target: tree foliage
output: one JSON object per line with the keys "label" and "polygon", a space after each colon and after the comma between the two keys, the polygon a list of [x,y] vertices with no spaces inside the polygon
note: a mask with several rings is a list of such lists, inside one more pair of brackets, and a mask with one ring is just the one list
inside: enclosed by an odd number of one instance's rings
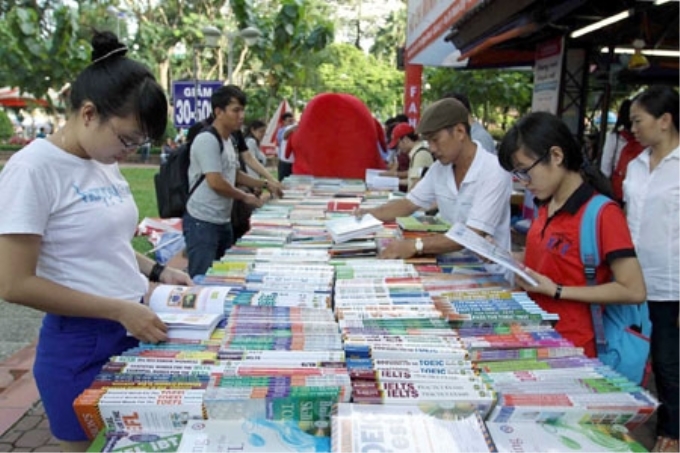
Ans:
{"label": "tree foliage", "polygon": [[87,16],[87,9],[82,5],[78,8],[66,6],[60,2],[44,2],[42,7],[35,1],[32,7],[22,7],[14,5],[3,7],[2,20],[0,24],[0,40],[3,44],[0,48],[0,78],[5,86],[15,86],[38,97],[43,96],[50,87],[59,87],[70,81],[89,61],[89,47],[87,39],[83,36],[79,22],[80,7]]}
{"label": "tree foliage", "polygon": [[435,101],[448,92],[460,92],[466,94],[470,100],[474,115],[479,118],[485,123],[496,122],[504,126],[508,112],[515,109],[519,114],[527,113],[531,105],[532,89],[532,71],[516,71],[501,69],[467,70],[458,70],[450,68],[426,68],[424,72],[424,83],[426,88],[423,92],[423,99],[425,103]]}

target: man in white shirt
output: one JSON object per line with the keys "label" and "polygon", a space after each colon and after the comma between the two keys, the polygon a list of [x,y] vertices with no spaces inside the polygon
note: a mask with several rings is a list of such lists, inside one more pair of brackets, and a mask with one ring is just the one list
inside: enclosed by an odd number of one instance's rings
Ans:
{"label": "man in white shirt", "polygon": [[[426,109],[417,130],[428,143],[430,151],[436,160],[424,177],[405,198],[389,202],[373,209],[356,211],[357,216],[368,212],[383,221],[391,221],[398,217],[411,215],[419,209],[426,210],[436,205],[442,218],[451,223],[462,222],[482,236],[489,236],[501,247],[510,250],[510,198],[512,189],[511,176],[500,165],[495,155],[484,151],[470,137],[470,126],[468,122],[468,111],[462,103],[455,99],[446,98],[436,102]],[[415,239],[393,241],[381,253],[381,258],[407,258],[422,254],[439,254],[461,250],[461,246],[445,235],[433,235]]]}
{"label": "man in white shirt", "polygon": [[294,130],[295,120],[293,113],[287,112],[282,115],[281,119],[283,124],[277,132],[276,136],[278,147],[278,180],[281,181],[292,174],[292,165],[294,161],[294,154],[286,158],[286,148],[288,139],[290,135]]}

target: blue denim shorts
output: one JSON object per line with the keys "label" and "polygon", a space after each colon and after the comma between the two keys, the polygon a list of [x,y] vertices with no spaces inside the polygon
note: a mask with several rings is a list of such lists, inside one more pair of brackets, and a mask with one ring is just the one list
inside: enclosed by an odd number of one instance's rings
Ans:
{"label": "blue denim shorts", "polygon": [[137,345],[139,341],[128,335],[124,327],[117,322],[99,319],[61,316],[46,314],[41,328],[33,371],[35,379],[50,426],[53,436],[62,441],[84,441],[88,439],[77,418],[72,404],[77,396],[88,388],[109,358]]}

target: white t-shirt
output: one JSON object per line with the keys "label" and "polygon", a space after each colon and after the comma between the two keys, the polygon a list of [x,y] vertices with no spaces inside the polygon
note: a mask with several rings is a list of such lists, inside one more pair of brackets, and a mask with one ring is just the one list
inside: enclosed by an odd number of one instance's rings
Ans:
{"label": "white t-shirt", "polygon": [[285,132],[296,125],[288,125],[290,126],[285,126],[280,129],[277,137],[279,142],[278,155],[279,160],[283,162],[290,163],[294,163],[295,159],[294,153],[293,151],[287,159],[286,155],[286,151],[287,143],[290,138],[290,135],[288,138],[284,138]]}
{"label": "white t-shirt", "polygon": [[[247,137],[245,141],[248,148],[251,153],[255,158],[258,161],[264,166],[266,166],[267,158],[261,150],[255,138],[251,137]],[[260,175],[253,169],[249,165],[246,168],[248,175],[259,179]]]}
{"label": "white t-shirt", "polygon": [[13,155],[0,174],[0,204],[3,208],[0,217],[0,234],[34,234],[42,237],[37,269],[38,276],[78,291],[132,301],[139,301],[147,289],[148,281],[140,272],[131,243],[138,221],[138,212],[129,185],[120,172],[117,164],[106,165],[92,160],[79,158],[60,149],[44,139],[37,139]]}
{"label": "white t-shirt", "polygon": [[456,186],[452,165],[442,165],[438,160],[431,166],[425,176],[407,195],[407,199],[424,209],[430,209],[435,203],[438,207],[440,216],[449,223],[461,222],[472,228],[483,231],[494,238],[495,243],[507,250],[511,249],[510,224],[510,200],[512,189],[511,175],[501,167],[496,156],[478,146],[472,163],[459,189]]}
{"label": "white t-shirt", "polygon": [[[192,144],[190,151],[190,165],[188,171],[190,190],[203,173],[219,173],[231,184],[235,186],[237,170],[241,167],[231,139],[222,140],[224,149],[220,152],[218,139],[212,132],[204,131],[197,135]],[[230,222],[233,199],[222,196],[213,190],[204,179],[192,194],[187,203],[187,211],[193,217],[202,221],[222,225]]]}
{"label": "white t-shirt", "polygon": [[644,150],[638,157],[629,163],[623,189],[629,227],[645,280],[648,301],[680,300],[680,258],[678,254],[680,247],[680,180],[678,176],[680,169],[680,146],[663,159],[654,170],[650,172],[650,154],[649,149]]}

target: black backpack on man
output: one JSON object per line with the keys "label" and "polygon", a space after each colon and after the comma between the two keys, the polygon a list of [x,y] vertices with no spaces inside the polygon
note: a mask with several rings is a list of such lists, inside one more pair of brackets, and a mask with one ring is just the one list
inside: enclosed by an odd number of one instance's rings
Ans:
{"label": "black backpack on man", "polygon": [[203,173],[193,186],[189,189],[188,171],[190,160],[190,148],[196,136],[203,131],[208,131],[215,135],[218,140],[221,153],[223,149],[223,141],[217,130],[212,125],[212,117],[208,118],[196,124],[189,129],[186,142],[178,147],[175,151],[168,156],[165,162],[160,165],[159,172],[154,175],[154,180],[159,217],[166,218],[182,217],[186,210],[186,205],[190,197],[205,178]]}

